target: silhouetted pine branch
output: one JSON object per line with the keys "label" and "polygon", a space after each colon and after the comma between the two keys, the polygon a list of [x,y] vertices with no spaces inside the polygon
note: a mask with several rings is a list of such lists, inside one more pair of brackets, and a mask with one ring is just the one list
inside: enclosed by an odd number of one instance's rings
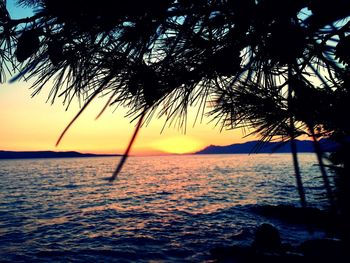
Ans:
{"label": "silhouetted pine branch", "polygon": [[[53,103],[57,97],[63,97],[67,108],[75,97],[85,103],[79,115],[93,98],[102,95],[109,96],[109,105],[124,106],[130,108],[128,116],[137,120],[147,112],[143,119],[146,124],[156,114],[166,117],[167,123],[174,123],[185,128],[188,107],[199,102],[200,115],[208,113],[221,128],[250,128],[265,141],[280,138],[285,141],[310,132],[317,138],[333,136],[348,150],[347,138],[350,133],[350,124],[343,117],[348,111],[350,96],[349,88],[350,76],[349,66],[350,62],[350,2],[346,0],[285,0],[155,0],[101,1],[85,0],[18,0],[19,4],[34,9],[34,16],[13,20],[6,9],[6,1],[0,0],[0,79],[3,83],[9,74],[12,81],[20,79],[34,79],[33,96],[45,88],[51,88],[48,99]],[[347,159],[343,158],[343,166],[348,168]],[[210,111],[205,110],[210,105]]]}

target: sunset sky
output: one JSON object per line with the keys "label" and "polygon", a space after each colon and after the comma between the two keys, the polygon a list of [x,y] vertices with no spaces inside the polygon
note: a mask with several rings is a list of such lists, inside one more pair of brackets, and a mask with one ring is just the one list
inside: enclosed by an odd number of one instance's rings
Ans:
{"label": "sunset sky", "polygon": [[[127,109],[110,107],[99,120],[94,119],[103,106],[106,98],[96,99],[66,134],[60,145],[56,148],[55,143],[61,132],[78,111],[79,107],[77,102],[66,111],[60,99],[53,105],[46,101],[49,87],[43,93],[31,99],[30,83],[18,82],[13,84],[1,84],[0,93],[0,121],[1,125],[0,134],[0,149],[5,150],[73,150],[85,152],[106,153],[121,153],[126,147],[134,129],[136,123],[130,123],[130,119],[124,117]],[[132,154],[150,154],[160,152],[182,153],[194,151],[210,144],[225,145],[242,141],[242,134],[241,130],[233,131],[222,131],[212,123],[208,123],[210,119],[204,119],[202,123],[198,123],[193,127],[195,111],[191,110],[186,135],[176,128],[170,127],[161,132],[165,119],[154,119],[147,127],[143,127],[133,148]]]}
{"label": "sunset sky", "polygon": [[[18,151],[39,150],[54,150],[59,151],[72,150],[84,152],[103,153],[122,153],[127,145],[134,129],[136,123],[130,123],[130,119],[124,118],[127,109],[110,107],[98,121],[94,119],[102,108],[107,98],[96,99],[71,128],[59,146],[55,147],[56,141],[63,130],[79,109],[78,103],[73,104],[66,112],[66,107],[62,105],[63,101],[59,99],[52,105],[46,101],[50,86],[46,88],[43,93],[31,99],[30,83],[22,81],[12,84],[4,83],[0,85],[0,150],[14,150]],[[225,145],[245,141],[250,138],[242,139],[243,135],[240,130],[230,131],[222,131],[212,123],[208,123],[210,119],[205,118],[202,123],[198,123],[192,128],[196,111],[192,109],[188,121],[188,127],[186,135],[176,128],[167,128],[160,134],[165,119],[158,120],[154,119],[147,127],[143,127],[134,145],[132,154],[156,154],[161,152],[178,153],[193,152],[211,144],[220,145]],[[9,0],[11,17],[25,17],[26,11],[14,7]]]}

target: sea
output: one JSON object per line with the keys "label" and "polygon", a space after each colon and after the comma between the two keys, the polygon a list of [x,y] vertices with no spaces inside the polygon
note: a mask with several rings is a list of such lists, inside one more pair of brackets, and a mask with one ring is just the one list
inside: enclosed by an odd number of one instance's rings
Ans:
{"label": "sea", "polygon": [[[312,231],[302,224],[292,224],[279,219],[266,217],[257,213],[254,208],[267,205],[287,205],[300,206],[291,154],[234,154],[230,155],[186,155],[130,157],[114,182],[109,181],[119,157],[0,160],[0,262],[7,262],[211,262],[210,249],[237,244],[248,244],[252,241],[256,227],[263,223],[273,224],[279,231],[283,242],[297,244],[304,240],[326,235],[320,229]],[[316,157],[312,154],[304,153],[298,155],[308,204],[312,207],[323,209],[327,203]]]}

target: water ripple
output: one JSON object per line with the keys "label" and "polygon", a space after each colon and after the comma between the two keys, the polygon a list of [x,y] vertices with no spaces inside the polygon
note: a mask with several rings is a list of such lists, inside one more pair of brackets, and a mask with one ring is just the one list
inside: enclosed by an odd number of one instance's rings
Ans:
{"label": "water ripple", "polygon": [[[117,161],[113,158],[30,160],[0,161],[0,176],[2,180],[0,195],[0,259],[5,262],[143,262],[157,261],[166,262],[195,262],[208,260],[208,250],[216,246],[230,245],[234,242],[251,242],[254,227],[258,224],[269,220],[253,213],[251,207],[269,204],[298,204],[298,198],[290,155],[267,155],[172,156],[162,157],[133,157],[129,159],[124,170],[114,184],[106,182]],[[314,156],[305,154],[300,156],[308,200],[313,206],[324,206],[324,200],[318,197],[324,195]],[[306,230],[302,229],[297,230],[293,226],[270,220],[273,224],[283,227],[282,235],[289,241],[298,241],[301,235],[306,235]],[[244,241],[239,238],[244,234]]]}

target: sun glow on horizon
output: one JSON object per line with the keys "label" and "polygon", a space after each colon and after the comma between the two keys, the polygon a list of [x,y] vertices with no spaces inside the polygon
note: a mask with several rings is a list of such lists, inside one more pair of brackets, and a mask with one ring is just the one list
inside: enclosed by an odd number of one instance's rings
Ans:
{"label": "sun glow on horizon", "polygon": [[[74,123],[58,146],[54,146],[62,132],[79,111],[84,103],[83,98],[74,97],[69,106],[64,96],[57,96],[53,104],[52,98],[53,80],[48,81],[40,92],[33,97],[34,90],[30,88],[37,78],[29,79],[23,78],[13,83],[5,82],[0,84],[0,150],[15,151],[76,151],[84,153],[109,154],[123,154],[135,129],[136,121],[131,122],[133,116],[129,118],[129,108],[121,106],[111,105],[97,121],[96,117],[107,102],[110,94],[106,93],[97,97]],[[186,130],[186,135],[182,134],[183,130],[168,122],[170,116],[159,116],[160,110],[155,114],[151,122],[144,124],[131,150],[130,155],[148,155],[181,154],[192,153],[212,144],[217,145],[226,145],[247,140],[240,130],[220,130],[208,116],[197,118],[198,112],[201,112],[200,103],[193,102],[188,105],[186,120],[185,124],[191,128]],[[15,5],[15,0],[8,0],[6,3],[12,18],[17,19],[33,16],[33,9]],[[62,87],[62,95],[66,87]],[[8,81],[11,76],[6,76]]]}
{"label": "sun glow on horizon", "polygon": [[[30,82],[19,82],[14,84],[2,84],[0,90],[0,121],[1,125],[0,134],[0,150],[17,151],[39,151],[43,150],[62,151],[78,151],[84,153],[111,154],[123,154],[135,128],[135,123],[125,118],[128,108],[117,108],[109,107],[99,120],[95,120],[97,114],[104,105],[108,97],[96,98],[69,130],[58,147],[54,146],[62,131],[80,109],[79,104],[74,101],[67,111],[65,105],[63,105],[61,97],[57,99],[54,105],[46,102],[50,86],[35,97],[31,98]],[[150,124],[143,126],[132,148],[131,155],[154,155],[191,153],[199,150],[211,144],[220,145],[226,145],[242,141],[242,133],[238,131],[220,131],[207,123],[207,118],[187,130],[185,136],[178,128],[170,127],[162,131],[164,126],[165,118],[154,118]],[[197,109],[189,109],[188,125],[192,125],[197,113]]]}
{"label": "sun glow on horizon", "polygon": [[174,136],[158,140],[152,143],[152,147],[157,150],[161,151],[165,153],[178,154],[192,153],[199,150],[204,147],[204,143],[197,139],[192,137],[183,135],[178,135],[180,136]]}

